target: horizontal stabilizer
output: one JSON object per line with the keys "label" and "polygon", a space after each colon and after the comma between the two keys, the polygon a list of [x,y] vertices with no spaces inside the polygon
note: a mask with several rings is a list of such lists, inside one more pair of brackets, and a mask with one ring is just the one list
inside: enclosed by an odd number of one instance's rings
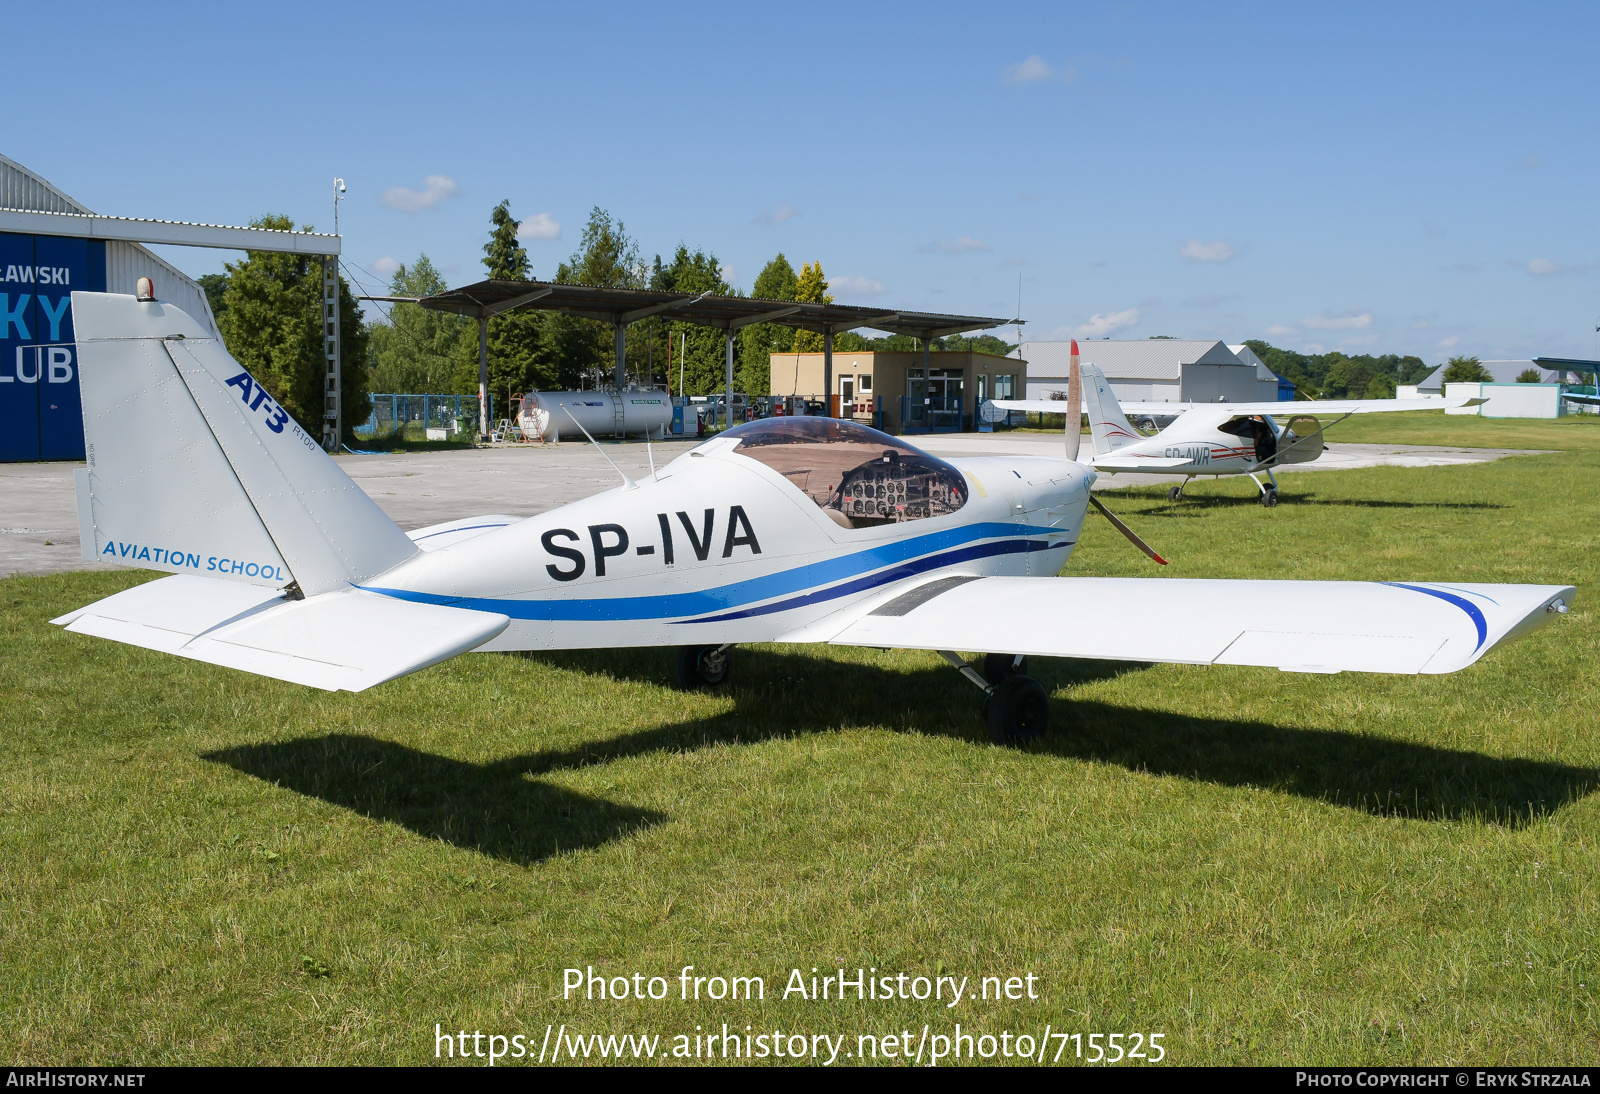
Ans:
{"label": "horizontal stabilizer", "polygon": [[358,590],[335,592],[303,600],[290,600],[258,587],[218,579],[179,574],[137,586],[51,621],[73,631],[327,690],[359,691],[471,650],[499,634],[510,621],[503,615],[401,601]]}
{"label": "horizontal stabilizer", "polygon": [[833,644],[1177,663],[1251,665],[1306,672],[1448,673],[1467,667],[1493,647],[1540,625],[1574,599],[1571,586],[1235,580],[996,577],[969,581],[936,594],[899,615],[880,610],[858,618],[830,639]]}

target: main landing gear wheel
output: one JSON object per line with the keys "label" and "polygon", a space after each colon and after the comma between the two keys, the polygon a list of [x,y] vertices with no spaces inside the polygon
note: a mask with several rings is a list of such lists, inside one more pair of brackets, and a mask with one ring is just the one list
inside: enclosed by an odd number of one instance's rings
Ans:
{"label": "main landing gear wheel", "polygon": [[991,738],[997,744],[1005,745],[1026,743],[1043,734],[1048,728],[1048,696],[1042,685],[1031,677],[1016,675],[1008,678],[994,688],[987,701],[987,717]]}
{"label": "main landing gear wheel", "polygon": [[1278,493],[1275,486],[1268,486],[1262,492],[1259,498],[1259,503],[1264,506],[1269,508],[1278,506]]}
{"label": "main landing gear wheel", "polygon": [[1170,488],[1167,495],[1170,502],[1176,502],[1182,499],[1183,493],[1182,486],[1175,486]]}
{"label": "main landing gear wheel", "polygon": [[1007,679],[1016,676],[1026,676],[1028,665],[1026,656],[994,653],[985,654],[982,669],[982,676],[992,686],[997,686]]}
{"label": "main landing gear wheel", "polygon": [[675,651],[674,666],[674,683],[677,688],[687,691],[718,687],[725,683],[728,677],[731,659],[731,650],[724,646],[682,646]]}

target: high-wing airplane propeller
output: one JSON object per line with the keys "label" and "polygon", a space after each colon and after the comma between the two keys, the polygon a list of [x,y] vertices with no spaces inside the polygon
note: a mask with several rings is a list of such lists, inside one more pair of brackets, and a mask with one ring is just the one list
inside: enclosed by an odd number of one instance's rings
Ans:
{"label": "high-wing airplane propeller", "polygon": [[[673,646],[680,687],[718,686],[730,676],[732,646],[756,642],[814,642],[937,651],[984,691],[989,728],[996,741],[1023,741],[1046,729],[1048,696],[1025,672],[1027,655],[1273,667],[1298,672],[1453,673],[1567,608],[1575,590],[1565,585],[1057,578],[1080,535],[1096,471],[1074,460],[1023,457],[940,460],[907,442],[848,421],[809,417],[752,421],[711,438],[645,478],[533,517],[477,516],[403,533],[206,329],[172,305],[124,295],[73,293],[89,464],[76,475],[82,541],[88,558],[172,572],[53,620],[70,630],[322,689],[359,691],[469,651]],[[980,667],[955,651],[986,653]]]}
{"label": "high-wing airplane propeller", "polygon": [[[1278,504],[1278,485],[1272,469],[1284,465],[1315,461],[1324,452],[1323,431],[1354,414],[1443,409],[1481,404],[1485,399],[1464,397],[1403,400],[1333,400],[1304,403],[1120,403],[1102,371],[1094,365],[1080,365],[1076,353],[1071,357],[1068,400],[994,400],[997,410],[1062,414],[1063,408],[1081,404],[1088,413],[1094,453],[1086,462],[1098,471],[1183,476],[1183,482],[1169,489],[1169,499],[1179,501],[1186,483],[1198,476],[1249,475],[1258,487],[1260,503],[1270,507]],[[1126,415],[1170,415],[1177,412],[1176,420],[1150,437],[1139,434]],[[1068,412],[1066,458],[1076,459],[1081,427]],[[1074,402],[1073,387],[1082,386],[1083,403]],[[1337,416],[1333,422],[1322,423],[1313,413]]]}

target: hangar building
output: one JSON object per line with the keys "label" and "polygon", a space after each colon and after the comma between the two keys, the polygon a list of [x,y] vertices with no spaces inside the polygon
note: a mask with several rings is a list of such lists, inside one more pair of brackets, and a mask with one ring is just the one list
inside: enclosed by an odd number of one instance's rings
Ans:
{"label": "hangar building", "polygon": [[[149,243],[337,256],[338,236],[97,215],[21,164],[0,155],[0,462],[84,459],[85,452],[70,297],[72,290],[135,294],[138,278],[151,277],[160,300],[170,302],[216,333],[216,323],[202,287],[143,245]],[[337,322],[329,333],[330,375],[337,376]],[[328,309],[329,266],[324,262],[324,312]],[[337,422],[337,394],[331,394],[327,417]]]}
{"label": "hangar building", "polygon": [[[1245,361],[1222,341],[1156,338],[1135,340],[1079,340],[1080,362],[1101,367],[1119,400],[1159,402],[1277,401],[1281,398],[1279,378],[1252,354]],[[1021,344],[1021,355],[1028,363],[1027,398],[1048,400],[1055,391],[1066,392],[1071,341],[1032,341]]]}

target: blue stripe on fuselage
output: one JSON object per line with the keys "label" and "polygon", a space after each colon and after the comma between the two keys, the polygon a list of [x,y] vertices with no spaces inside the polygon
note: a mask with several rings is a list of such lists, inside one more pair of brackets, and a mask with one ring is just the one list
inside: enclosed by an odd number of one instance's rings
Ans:
{"label": "blue stripe on fuselage", "polygon": [[844,583],[780,601],[719,615],[672,621],[674,625],[719,622],[776,613],[861,592],[943,567],[981,558],[1016,553],[1028,553],[1070,547],[1074,541],[1049,542],[1025,539],[993,541],[918,559]]}
{"label": "blue stripe on fuselage", "polygon": [[[503,614],[515,619],[557,621],[591,621],[682,618],[715,613],[844,581],[929,554],[944,552],[979,540],[1001,538],[1028,545],[1030,537],[1058,534],[1056,529],[999,522],[986,522],[942,530],[711,589],[649,596],[523,600],[457,596],[383,587],[356,586],[361,589],[409,601]],[[1042,549],[1023,546],[1016,550]]]}

